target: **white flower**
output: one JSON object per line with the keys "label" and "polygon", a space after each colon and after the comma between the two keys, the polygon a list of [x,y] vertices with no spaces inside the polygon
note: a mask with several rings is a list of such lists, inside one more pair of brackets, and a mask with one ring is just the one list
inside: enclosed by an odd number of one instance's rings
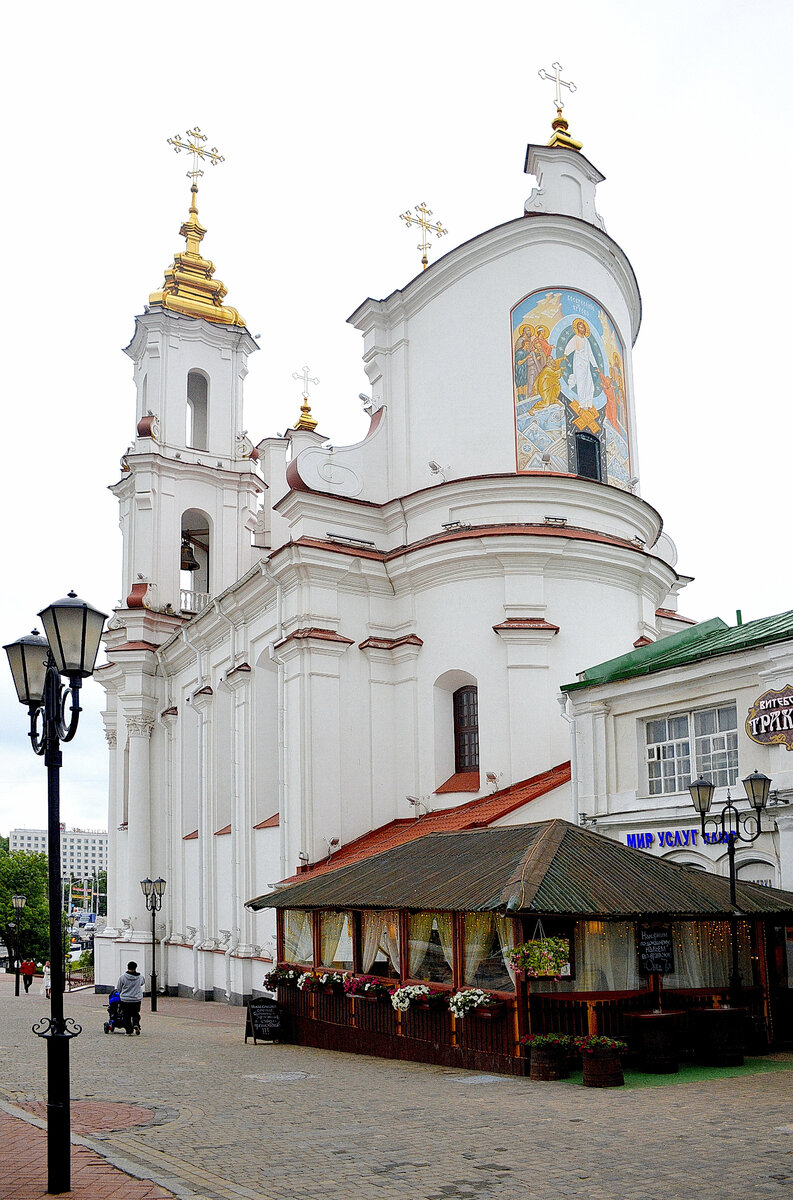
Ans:
{"label": "white flower", "polygon": [[411,1004],[412,1000],[422,998],[429,995],[431,990],[427,985],[409,985],[398,989],[393,993],[391,998],[393,1007],[399,1011],[407,1011]]}

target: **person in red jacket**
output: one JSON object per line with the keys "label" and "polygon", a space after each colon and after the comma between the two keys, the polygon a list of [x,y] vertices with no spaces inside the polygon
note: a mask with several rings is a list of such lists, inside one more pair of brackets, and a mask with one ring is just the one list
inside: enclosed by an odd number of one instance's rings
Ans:
{"label": "person in red jacket", "polygon": [[25,959],[20,966],[20,973],[22,977],[26,994],[28,993],[36,970],[35,963],[29,959]]}

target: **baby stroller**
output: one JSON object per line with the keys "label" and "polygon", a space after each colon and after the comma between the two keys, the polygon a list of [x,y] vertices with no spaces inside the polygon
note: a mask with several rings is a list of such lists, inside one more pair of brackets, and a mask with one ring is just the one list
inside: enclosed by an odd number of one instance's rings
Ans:
{"label": "baby stroller", "polygon": [[115,990],[111,993],[107,1007],[108,1018],[104,1024],[104,1030],[105,1034],[113,1033],[117,1028],[124,1032],[124,1028],[121,1010],[119,991]]}

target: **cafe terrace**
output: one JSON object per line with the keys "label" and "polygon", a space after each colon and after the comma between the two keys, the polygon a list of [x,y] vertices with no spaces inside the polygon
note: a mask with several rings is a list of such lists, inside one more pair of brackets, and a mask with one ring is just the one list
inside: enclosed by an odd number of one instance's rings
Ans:
{"label": "cafe terrace", "polygon": [[[520,1038],[536,1032],[601,1033],[630,1038],[631,1015],[664,1007],[689,1014],[728,1003],[731,956],[729,880],[658,859],[560,819],[529,825],[427,834],[353,864],[319,872],[249,902],[252,909],[277,909],[279,978],[277,990],[289,1039],[302,1045],[523,1075],[527,1064]],[[793,893],[741,881],[737,882],[739,966],[744,987],[742,998],[755,1039],[777,1044],[790,1036],[791,1008],[784,935],[793,918]],[[508,951],[522,943],[551,944],[546,939],[562,939],[569,953],[554,977],[533,977],[512,967]],[[456,1017],[447,1003],[457,992],[479,988],[489,1002]],[[432,992],[398,1011],[386,990],[412,984],[430,985]],[[344,983],[364,975],[387,986],[358,995],[344,990]],[[653,943],[666,945],[666,960],[654,962],[645,953]]]}

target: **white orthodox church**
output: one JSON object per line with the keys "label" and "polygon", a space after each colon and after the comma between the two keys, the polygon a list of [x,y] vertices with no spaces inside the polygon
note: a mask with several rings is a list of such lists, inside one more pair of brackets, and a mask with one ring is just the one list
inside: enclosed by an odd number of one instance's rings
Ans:
{"label": "white orthodox church", "polygon": [[572,758],[569,712],[559,690],[582,670],[689,626],[677,613],[677,594],[686,582],[657,510],[640,497],[631,351],[640,327],[640,295],[631,264],[596,210],[596,186],[603,178],[569,135],[560,111],[550,145],[529,145],[525,170],[537,180],[521,214],[456,248],[383,300],[366,299],[349,319],[361,332],[371,400],[371,427],[359,445],[332,448],[316,431],[307,402],[294,428],[253,445],[244,431],[243,392],[248,356],[258,347],[202,252],[196,186],[181,234],[187,241],[137,321],[130,346],[136,395],[135,435],[112,490],[119,500],[124,549],[123,597],[106,636],[107,665],[96,673],[108,694],[104,720],[110,751],[110,889],[107,930],[96,939],[98,987],[110,986],[129,957],[151,969],[151,927],[139,881],[160,876],[168,882],[157,924],[159,981],[171,992],[239,1002],[261,987],[265,957],[274,956],[272,914],[247,910],[245,902],[388,823],[521,793],[517,785],[536,780],[531,806],[499,810],[501,824],[559,816],[576,820],[575,793],[560,766]]}

